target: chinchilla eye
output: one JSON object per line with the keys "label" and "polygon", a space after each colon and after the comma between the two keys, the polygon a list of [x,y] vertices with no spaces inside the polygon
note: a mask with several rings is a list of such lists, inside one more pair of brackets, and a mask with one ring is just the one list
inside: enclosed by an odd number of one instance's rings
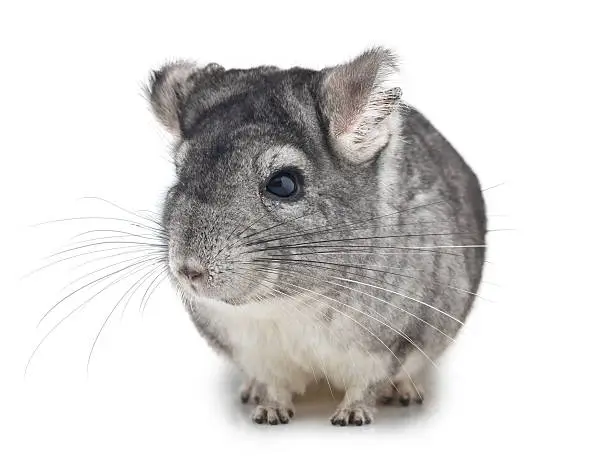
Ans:
{"label": "chinchilla eye", "polygon": [[282,171],[273,175],[267,182],[266,189],[271,194],[281,198],[287,198],[293,196],[298,190],[298,184],[296,176],[292,173],[287,171]]}

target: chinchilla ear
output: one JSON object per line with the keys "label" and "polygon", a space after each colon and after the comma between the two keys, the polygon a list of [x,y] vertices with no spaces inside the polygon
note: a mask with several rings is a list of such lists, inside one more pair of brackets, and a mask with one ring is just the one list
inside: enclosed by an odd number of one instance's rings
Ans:
{"label": "chinchilla ear", "polygon": [[391,135],[396,127],[397,117],[391,116],[397,109],[400,102],[402,91],[392,82],[398,74],[397,59],[391,51],[381,48],[375,48],[365,52],[350,62],[342,65],[323,70],[320,86],[321,110],[328,123],[328,133],[331,145],[338,154],[350,162],[358,164],[373,159],[389,141]]}
{"label": "chinchilla ear", "polygon": [[147,95],[157,119],[166,127],[168,131],[176,137],[182,137],[182,111],[186,100],[200,76],[224,70],[220,65],[212,63],[202,68],[198,67],[195,62],[185,61],[177,61],[164,65],[161,69],[152,72],[146,90]]}

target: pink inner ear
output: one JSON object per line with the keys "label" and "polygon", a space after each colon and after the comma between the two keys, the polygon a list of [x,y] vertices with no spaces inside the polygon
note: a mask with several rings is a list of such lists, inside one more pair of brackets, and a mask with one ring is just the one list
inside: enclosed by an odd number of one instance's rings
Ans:
{"label": "pink inner ear", "polygon": [[394,56],[387,50],[377,48],[366,52],[350,62],[330,69],[326,79],[323,83],[327,109],[330,121],[331,134],[337,137],[358,130],[370,99],[378,84],[382,83],[389,71],[396,68]]}
{"label": "pink inner ear", "polygon": [[401,96],[401,90],[396,87],[389,88],[393,76],[397,71],[396,59],[390,51],[378,47],[362,54],[349,63],[324,70],[324,77],[322,81],[322,109],[327,118],[330,137],[337,153],[352,162],[360,163],[372,158],[386,141],[390,130],[394,129],[394,120],[384,121],[395,110]]}
{"label": "pink inner ear", "polygon": [[339,75],[333,75],[330,79],[328,90],[333,92],[332,100],[334,113],[334,117],[331,121],[332,134],[336,137],[352,131],[358,127],[360,115],[366,107],[372,86],[364,84],[364,81],[347,79],[346,75],[342,75],[342,71],[338,70]]}

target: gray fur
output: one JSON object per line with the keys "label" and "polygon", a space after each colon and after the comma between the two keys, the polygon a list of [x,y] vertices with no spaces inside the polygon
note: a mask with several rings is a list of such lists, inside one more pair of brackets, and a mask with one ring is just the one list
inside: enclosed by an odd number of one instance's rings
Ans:
{"label": "gray fur", "polygon": [[[398,69],[390,51],[376,48],[347,64],[319,71],[297,68],[282,70],[272,67],[226,70],[216,65],[198,68],[188,63],[172,64],[153,74],[149,94],[155,115],[177,138],[177,179],[165,201],[163,223],[169,234],[169,268],[198,329],[215,346],[235,361],[250,376],[268,387],[268,405],[260,406],[257,417],[288,406],[277,393],[294,393],[304,389],[283,372],[308,373],[307,365],[286,355],[290,367],[261,370],[252,362],[240,360],[240,341],[222,310],[234,310],[248,318],[252,327],[266,326],[268,309],[257,309],[272,297],[284,299],[303,329],[303,335],[293,337],[296,348],[307,349],[318,344],[310,341],[309,330],[325,329],[340,355],[358,347],[383,362],[387,377],[396,378],[402,364],[423,353],[434,361],[446,348],[470,310],[481,279],[486,227],[485,210],[478,179],[455,150],[421,114],[399,101],[400,88],[384,86],[389,74]],[[274,200],[265,192],[265,183],[272,173],[284,168],[299,171],[304,183],[298,199]],[[350,420],[368,413],[367,391],[385,381],[378,376],[359,390],[355,379],[355,400],[345,400],[332,420]],[[180,275],[181,265],[207,271],[208,277],[192,284]],[[273,358],[282,358],[282,332]],[[309,300],[296,298],[308,291]]]}

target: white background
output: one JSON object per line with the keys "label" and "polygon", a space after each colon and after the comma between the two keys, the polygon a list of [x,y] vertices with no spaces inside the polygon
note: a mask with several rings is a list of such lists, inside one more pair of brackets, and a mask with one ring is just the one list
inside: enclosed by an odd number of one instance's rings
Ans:
{"label": "white background", "polygon": [[[0,8],[1,223],[0,376],[0,457],[224,457],[239,454],[255,457],[369,456],[384,457],[510,457],[555,456],[609,457],[610,403],[610,252],[611,58],[610,13],[603,2],[413,2],[281,2],[201,2],[183,3],[73,2],[17,2]],[[111,321],[100,338],[87,375],[85,366],[92,341],[121,288],[99,298],[56,330],[33,361],[26,380],[22,374],[29,355],[59,314],[37,330],[36,321],[61,295],[70,280],[86,271],[55,268],[22,278],[77,233],[97,227],[92,221],[30,226],[51,219],[88,215],[121,216],[121,211],[81,196],[100,196],[132,209],[156,210],[173,173],[167,154],[168,139],[155,123],[139,88],[150,70],[170,58],[183,57],[235,67],[269,64],[318,68],[339,63],[376,44],[390,46],[401,56],[404,98],[430,118],[476,170],[484,187],[505,183],[486,193],[492,227],[516,229],[492,234],[483,294],[495,302],[478,302],[456,346],[443,358],[437,393],[424,409],[385,408],[371,427],[338,429],[327,423],[334,402],[324,396],[299,405],[296,419],[285,427],[252,426],[246,409],[237,402],[235,374],[200,339],[168,285],[160,286],[141,317],[137,302]]]}

